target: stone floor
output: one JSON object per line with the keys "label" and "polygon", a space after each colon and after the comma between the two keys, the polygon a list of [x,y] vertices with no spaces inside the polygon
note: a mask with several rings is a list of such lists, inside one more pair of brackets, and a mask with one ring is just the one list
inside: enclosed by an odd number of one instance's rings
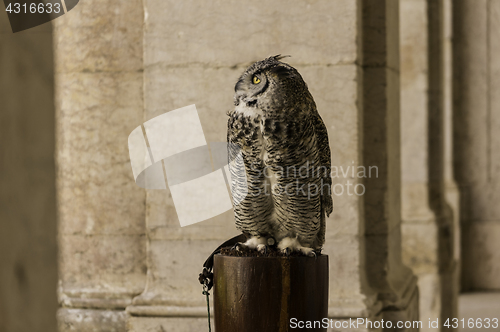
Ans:
{"label": "stone floor", "polygon": [[[489,331],[500,331],[500,292],[476,292],[472,293],[465,293],[460,295],[459,302],[459,318],[465,318],[465,329],[460,326],[459,331],[464,331],[471,332],[480,331],[484,332]],[[498,328],[484,328],[486,327],[479,328],[476,326],[473,328],[468,328],[467,325],[469,318],[473,318],[477,322],[479,317],[484,325],[485,318],[498,318]]]}

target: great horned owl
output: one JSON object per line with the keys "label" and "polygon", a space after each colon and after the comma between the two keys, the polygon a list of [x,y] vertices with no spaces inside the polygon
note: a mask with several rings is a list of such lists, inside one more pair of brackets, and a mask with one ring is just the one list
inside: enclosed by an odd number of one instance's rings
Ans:
{"label": "great horned owl", "polygon": [[261,251],[267,249],[266,244],[276,241],[279,249],[285,252],[299,251],[308,256],[315,255],[315,251],[321,249],[325,238],[325,214],[329,215],[333,209],[331,190],[331,156],[326,127],[317,111],[315,103],[306,84],[296,69],[289,65],[280,61],[283,57],[273,56],[253,64],[242,74],[235,86],[234,109],[228,113],[229,117],[228,124],[229,159],[235,161],[237,155],[241,150],[244,165],[230,162],[231,188],[234,197],[241,197],[242,187],[249,191],[234,207],[236,228],[248,235],[248,240],[242,245]]}

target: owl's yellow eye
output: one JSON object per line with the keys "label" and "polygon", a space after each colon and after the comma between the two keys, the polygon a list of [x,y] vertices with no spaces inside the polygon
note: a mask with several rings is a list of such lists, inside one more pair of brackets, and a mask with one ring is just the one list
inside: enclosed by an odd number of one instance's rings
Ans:
{"label": "owl's yellow eye", "polygon": [[253,79],[253,84],[257,84],[261,82],[261,80],[256,76],[254,76]]}

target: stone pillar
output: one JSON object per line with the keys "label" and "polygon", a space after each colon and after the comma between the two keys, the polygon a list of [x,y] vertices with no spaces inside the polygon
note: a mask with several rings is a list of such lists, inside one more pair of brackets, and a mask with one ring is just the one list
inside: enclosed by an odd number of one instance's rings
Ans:
{"label": "stone pillar", "polygon": [[466,0],[453,2],[454,64],[454,106],[457,114],[454,124],[455,143],[454,148],[456,178],[461,190],[462,258],[462,289],[467,291],[476,289],[485,290],[500,290],[500,284],[500,213],[500,153],[498,148],[500,141],[500,98],[498,93],[500,81],[500,61],[498,54],[500,47],[500,2],[495,0]]}
{"label": "stone pillar", "polygon": [[55,116],[54,101],[54,67],[52,27],[49,23],[14,34],[9,25],[7,14],[2,6],[0,17],[0,229],[0,331],[56,331],[55,312],[57,308],[57,241],[56,237],[57,223],[54,151],[55,147],[54,120]]}
{"label": "stone pillar", "polygon": [[126,316],[124,309],[144,288],[146,279],[145,230],[145,191],[135,185],[132,175],[127,146],[127,138],[130,132],[144,121],[142,88],[143,84],[142,30],[143,20],[142,1],[81,1],[69,14],[55,20],[56,92],[57,126],[57,176],[59,224],[60,272],[59,296],[60,306],[58,317],[60,331],[107,331],[124,330]]}
{"label": "stone pillar", "polygon": [[[404,260],[418,276],[418,282],[420,294],[420,318],[424,322],[422,330],[430,330],[427,323],[430,319],[456,317],[457,287],[453,279],[456,263],[452,255],[454,228],[452,211],[447,202],[447,191],[453,199],[453,173],[449,174],[451,160],[450,153],[449,127],[451,122],[450,95],[451,76],[449,71],[450,61],[449,47],[445,56],[445,44],[451,40],[443,38],[449,23],[449,2],[440,2],[432,0],[406,0],[401,2],[401,51],[402,63],[401,67],[402,147],[402,190],[403,246]],[[447,182],[445,187],[445,168]]]}
{"label": "stone pillar", "polygon": [[439,25],[440,33],[437,42],[441,48],[441,94],[443,145],[443,182],[442,186],[444,206],[443,216],[448,229],[443,234],[449,239],[446,243],[449,250],[446,261],[443,267],[442,292],[443,298],[441,316],[442,320],[458,317],[458,297],[460,290],[460,272],[461,260],[460,239],[461,235],[460,222],[460,194],[458,186],[455,180],[455,174],[453,166],[454,160],[453,150],[454,146],[453,131],[453,124],[455,117],[453,103],[453,84],[454,80],[453,65],[453,8],[454,2],[450,0],[438,1],[438,10],[441,21]]}
{"label": "stone pillar", "polygon": [[[363,163],[367,166],[378,166],[378,178],[366,178],[366,193],[364,197],[364,209],[366,244],[366,266],[370,286],[377,290],[384,307],[383,319],[394,321],[412,321],[418,319],[418,290],[416,286],[416,279],[411,270],[402,263],[401,252],[401,211],[400,100],[399,57],[399,1],[362,1],[362,54],[361,58],[363,90],[362,98],[363,130],[362,142]],[[417,330],[413,327],[407,330]]]}
{"label": "stone pillar", "polygon": [[[437,31],[429,32],[429,22],[428,17],[429,9],[427,0],[405,0],[400,2],[401,20],[401,124],[402,186],[402,219],[403,257],[406,264],[411,267],[417,276],[420,295],[419,306],[421,320],[427,323],[429,318],[435,319],[440,317],[441,309],[441,299],[439,265],[439,227],[437,219],[429,204],[429,166],[432,162],[429,150],[429,34]],[[422,331],[430,330],[428,324],[424,324]]]}

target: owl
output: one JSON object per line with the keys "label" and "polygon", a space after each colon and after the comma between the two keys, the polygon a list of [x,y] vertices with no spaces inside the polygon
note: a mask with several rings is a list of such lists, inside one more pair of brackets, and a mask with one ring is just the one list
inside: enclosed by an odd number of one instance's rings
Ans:
{"label": "owl", "polygon": [[248,67],[240,77],[235,86],[234,109],[228,112],[228,142],[229,166],[231,177],[230,184],[233,200],[236,228],[247,235],[247,241],[241,245],[263,252],[267,250],[267,245],[275,244],[284,254],[296,251],[308,256],[313,256],[322,248],[325,238],[325,215],[329,216],[333,209],[333,203],[331,193],[331,155],[326,128],[317,110],[314,100],[301,76],[295,68],[281,61],[284,58],[278,55],[267,58]]}

